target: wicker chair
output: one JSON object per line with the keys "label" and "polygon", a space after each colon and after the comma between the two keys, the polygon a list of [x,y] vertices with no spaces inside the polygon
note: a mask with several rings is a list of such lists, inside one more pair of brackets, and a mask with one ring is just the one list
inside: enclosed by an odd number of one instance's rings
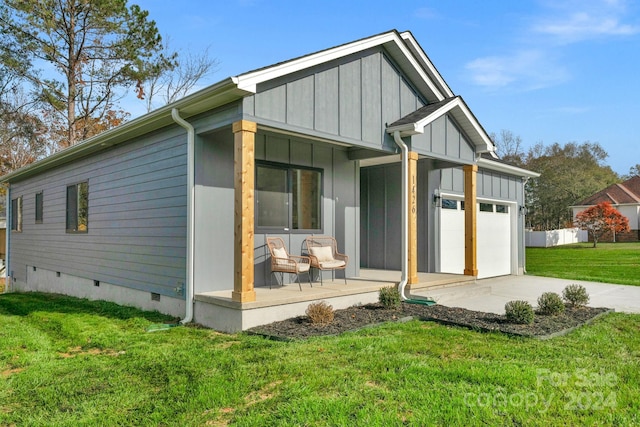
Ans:
{"label": "wicker chair", "polygon": [[301,291],[302,289],[299,275],[303,273],[308,273],[310,286],[312,287],[310,273],[310,258],[305,256],[297,256],[289,254],[285,246],[283,239],[278,237],[267,237],[266,241],[271,255],[271,273],[269,282],[271,287],[271,275],[280,271],[283,283],[284,285],[284,273],[295,274]]}
{"label": "wicker chair", "polygon": [[[320,278],[322,285],[322,271],[328,270],[332,271],[339,270],[345,270],[348,263],[348,256],[338,252],[336,239],[330,236],[310,236],[305,239],[307,249],[311,263],[311,268],[318,269]],[[347,285],[346,273],[344,280]]]}

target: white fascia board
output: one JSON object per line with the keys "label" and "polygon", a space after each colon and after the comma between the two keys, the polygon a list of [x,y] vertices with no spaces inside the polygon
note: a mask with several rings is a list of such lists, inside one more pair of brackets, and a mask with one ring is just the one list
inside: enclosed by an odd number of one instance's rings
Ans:
{"label": "white fascia board", "polygon": [[237,76],[233,78],[239,88],[256,94],[258,84],[341,58],[346,56],[389,43],[393,43],[397,49],[399,49],[429,88],[439,100],[445,99],[445,95],[433,82],[430,77],[424,70],[416,58],[396,32],[393,31],[325,50],[269,67]]}
{"label": "white fascia board", "polygon": [[514,166],[492,161],[484,158],[479,158],[477,161],[478,166],[482,168],[499,172],[507,173],[511,175],[515,175],[527,178],[536,178],[540,176],[540,173],[538,173],[524,169]]}
{"label": "white fascia board", "polygon": [[453,92],[428,57],[417,41],[413,36],[412,33],[407,31],[400,34],[403,39],[410,44],[413,53],[420,61],[424,68],[426,68],[436,81],[440,87],[440,91],[444,93],[446,98],[455,96]]}
{"label": "white fascia board", "polygon": [[489,137],[477,121],[461,98],[457,97],[440,108],[417,122],[387,128],[387,132],[391,134],[398,130],[403,137],[423,133],[426,126],[447,113],[451,112],[459,123],[464,127],[472,141],[477,148],[479,152],[493,152],[494,146]]}

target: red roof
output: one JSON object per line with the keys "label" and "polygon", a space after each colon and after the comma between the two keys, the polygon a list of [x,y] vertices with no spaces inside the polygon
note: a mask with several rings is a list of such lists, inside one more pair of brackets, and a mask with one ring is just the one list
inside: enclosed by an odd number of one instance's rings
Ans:
{"label": "red roof", "polygon": [[624,204],[640,204],[640,176],[635,176],[630,179],[620,184],[614,184],[583,200],[576,205],[583,206],[595,205],[605,201],[615,205]]}

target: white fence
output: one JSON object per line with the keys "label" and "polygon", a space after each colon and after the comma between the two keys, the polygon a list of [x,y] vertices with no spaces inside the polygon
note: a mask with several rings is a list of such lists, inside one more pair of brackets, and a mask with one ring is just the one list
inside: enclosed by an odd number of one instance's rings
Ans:
{"label": "white fence", "polygon": [[589,241],[588,240],[588,231],[576,228],[568,228],[564,229],[547,231],[531,231],[527,230],[525,234],[525,245],[528,247],[549,247]]}

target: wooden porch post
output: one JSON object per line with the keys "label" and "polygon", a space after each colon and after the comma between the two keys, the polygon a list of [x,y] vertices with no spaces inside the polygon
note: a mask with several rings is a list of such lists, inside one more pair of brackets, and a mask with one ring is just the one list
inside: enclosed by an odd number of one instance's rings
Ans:
{"label": "wooden porch post", "polygon": [[253,122],[242,120],[232,124],[232,129],[234,136],[234,184],[235,196],[234,219],[234,289],[231,300],[241,302],[249,302],[257,300],[254,288],[254,185],[255,181],[254,172],[255,165],[254,156],[255,134],[258,126]]}
{"label": "wooden porch post", "polygon": [[477,213],[476,198],[477,186],[476,182],[478,169],[477,165],[463,165],[464,176],[465,210],[465,264],[464,275],[478,276],[477,259]]}
{"label": "wooden porch post", "polygon": [[417,211],[418,207],[417,198],[417,168],[418,154],[415,152],[408,152],[408,163],[409,191],[408,224],[409,228],[408,259],[408,284],[418,284],[417,264],[418,252],[417,237]]}

